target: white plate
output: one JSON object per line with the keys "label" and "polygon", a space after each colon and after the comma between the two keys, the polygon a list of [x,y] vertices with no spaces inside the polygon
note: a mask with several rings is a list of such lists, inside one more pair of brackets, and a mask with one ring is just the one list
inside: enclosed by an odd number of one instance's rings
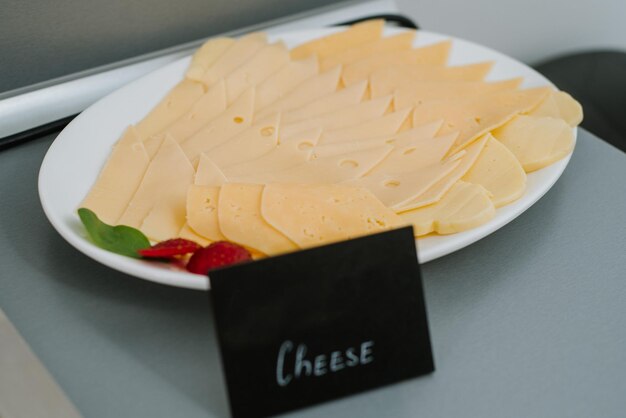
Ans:
{"label": "white plate", "polygon": [[[201,276],[188,273],[160,263],[152,263],[121,256],[98,248],[89,241],[76,213],[76,209],[95,180],[108,155],[113,144],[128,125],[140,120],[183,75],[190,61],[189,56],[166,66],[131,83],[107,96],[88,108],[71,122],[58,136],[46,154],[39,173],[39,193],[44,211],[55,229],[73,246],[90,257],[110,267],[131,275],[156,282],[174,286],[205,290],[209,288],[208,280]],[[431,236],[418,239],[419,258],[422,263],[441,257],[471,244],[500,228],[521,214],[547,192],[560,176],[569,161],[569,156],[552,165],[529,175],[527,190],[523,197],[515,202],[497,210],[495,218],[480,227],[461,233],[444,236]],[[520,62],[482,46],[454,37],[450,64],[455,65],[488,60],[496,62],[488,80],[494,80],[524,76],[523,88],[552,84],[538,73]],[[284,40],[291,47],[308,40],[328,34],[339,29],[317,29],[276,35],[271,38]],[[420,46],[451,38],[447,36],[419,30],[416,45]],[[388,34],[397,33],[400,29],[387,29]]]}

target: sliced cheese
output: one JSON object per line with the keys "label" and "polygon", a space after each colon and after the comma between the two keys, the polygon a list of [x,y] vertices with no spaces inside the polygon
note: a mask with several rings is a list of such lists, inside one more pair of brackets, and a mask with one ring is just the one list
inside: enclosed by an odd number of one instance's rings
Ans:
{"label": "sliced cheese", "polygon": [[186,78],[200,82],[202,81],[202,77],[208,68],[212,66],[226,50],[234,44],[235,40],[231,38],[221,37],[210,39],[201,46],[193,55],[190,65],[185,74]]}
{"label": "sliced cheese", "polygon": [[321,144],[328,144],[367,139],[386,136],[390,137],[399,131],[400,128],[409,115],[412,110],[411,108],[405,108],[395,112],[389,113],[377,118],[369,120],[343,128],[335,129],[330,129],[321,136],[320,141]]}
{"label": "sliced cheese", "polygon": [[340,32],[310,41],[303,44],[292,49],[291,54],[292,59],[301,59],[311,55],[316,55],[321,59],[372,41],[381,37],[384,26],[384,20],[379,19],[377,20],[371,20],[353,25]]}
{"label": "sliced cheese", "polygon": [[366,189],[349,187],[340,185],[298,185],[270,184],[265,187],[262,198],[261,211],[262,217],[270,224],[302,248],[306,248],[361,236],[402,226],[401,218],[387,208],[370,193]]}
{"label": "sliced cheese", "polygon": [[402,131],[402,130],[387,141],[387,143],[398,146],[411,141],[422,139],[433,138],[440,129],[443,122],[443,120],[437,120],[432,122],[424,124]]}
{"label": "sliced cheese", "polygon": [[493,132],[494,136],[512,152],[522,165],[526,172],[531,172],[542,168],[570,154],[574,145],[572,129],[564,120],[547,117],[537,117],[520,115]]}
{"label": "sliced cheese", "polygon": [[415,49],[416,59],[417,64],[426,65],[442,66],[447,64],[452,46],[452,40],[446,40]]}
{"label": "sliced cheese", "polygon": [[255,106],[256,110],[262,109],[266,107],[285,96],[306,80],[318,74],[318,61],[316,56],[312,56],[302,60],[294,61],[289,62],[284,66],[258,85],[256,89]]}
{"label": "sliced cheese", "polygon": [[484,224],[495,216],[495,208],[489,196],[489,192],[481,186],[465,182],[459,180],[445,195],[440,201],[432,205],[399,214],[401,219],[413,225],[415,236],[422,236],[434,232],[441,234],[450,234],[464,231]]}
{"label": "sliced cheese", "polygon": [[543,116],[562,119],[572,127],[576,126],[582,122],[583,114],[581,105],[567,93],[562,91],[553,90],[539,106],[527,113],[532,116],[541,117]]}
{"label": "sliced cheese", "polygon": [[236,184],[223,184],[220,190],[218,208],[218,217],[220,229],[226,238],[243,246],[253,248],[265,254],[272,255],[293,251],[299,248],[288,238],[265,221],[261,214],[261,201],[264,185]]}
{"label": "sliced cheese", "polygon": [[150,161],[149,157],[141,140],[134,127],[130,126],[114,146],[112,151],[94,184],[80,206],[92,210],[105,223],[115,225],[139,186]]}
{"label": "sliced cheese", "polygon": [[203,186],[193,185],[188,188],[187,193],[186,208],[187,224],[199,235],[211,241],[221,241],[226,239],[220,230],[218,218],[218,204],[220,187],[216,186]]}
{"label": "sliced cheese", "polygon": [[186,223],[185,223],[178,234],[177,237],[193,241],[200,245],[204,247],[209,245],[212,242],[198,234]]}
{"label": "sliced cheese", "polygon": [[136,130],[141,139],[144,140],[162,131],[168,126],[185,114],[200,98],[205,92],[204,88],[202,84],[189,79],[185,79],[174,86],[166,95],[140,122],[136,124]]}
{"label": "sliced cheese", "polygon": [[194,185],[211,186],[220,186],[228,181],[221,169],[211,160],[207,154],[201,152],[194,180]]}

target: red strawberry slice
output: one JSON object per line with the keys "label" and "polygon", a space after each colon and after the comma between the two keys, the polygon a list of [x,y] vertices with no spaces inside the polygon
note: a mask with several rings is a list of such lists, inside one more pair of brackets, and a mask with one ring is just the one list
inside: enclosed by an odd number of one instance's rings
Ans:
{"label": "red strawberry slice", "polygon": [[149,258],[169,258],[174,256],[192,253],[201,248],[203,248],[198,244],[190,240],[179,238],[175,238],[160,242],[152,246],[153,247],[138,250],[138,252],[142,257]]}
{"label": "red strawberry slice", "polygon": [[217,268],[252,260],[252,257],[249,251],[243,247],[233,243],[225,241],[217,241],[204,248],[198,249],[191,257],[187,265],[187,270],[193,273],[206,275],[211,270]]}

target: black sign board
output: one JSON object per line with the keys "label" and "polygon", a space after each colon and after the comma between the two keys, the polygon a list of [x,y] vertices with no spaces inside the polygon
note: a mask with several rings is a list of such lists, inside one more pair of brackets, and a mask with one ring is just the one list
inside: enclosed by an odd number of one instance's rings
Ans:
{"label": "black sign board", "polygon": [[409,227],[244,264],[211,272],[211,296],[232,415],[236,418],[269,416],[411,378],[434,370],[420,273],[412,231]]}

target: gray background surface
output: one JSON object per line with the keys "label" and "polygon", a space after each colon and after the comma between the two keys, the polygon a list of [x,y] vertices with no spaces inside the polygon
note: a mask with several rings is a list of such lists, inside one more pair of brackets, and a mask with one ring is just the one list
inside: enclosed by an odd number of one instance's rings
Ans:
{"label": "gray background surface", "polygon": [[[424,283],[437,371],[432,375],[291,414],[298,417],[553,417],[624,417],[626,402],[626,155],[582,130],[569,168],[545,197],[509,225],[469,247],[423,266]],[[0,153],[0,305],[86,417],[228,417],[227,408],[207,293],[157,285],[125,275],[100,265],[68,246],[46,221],[38,200],[36,182],[38,168],[52,136]]]}

